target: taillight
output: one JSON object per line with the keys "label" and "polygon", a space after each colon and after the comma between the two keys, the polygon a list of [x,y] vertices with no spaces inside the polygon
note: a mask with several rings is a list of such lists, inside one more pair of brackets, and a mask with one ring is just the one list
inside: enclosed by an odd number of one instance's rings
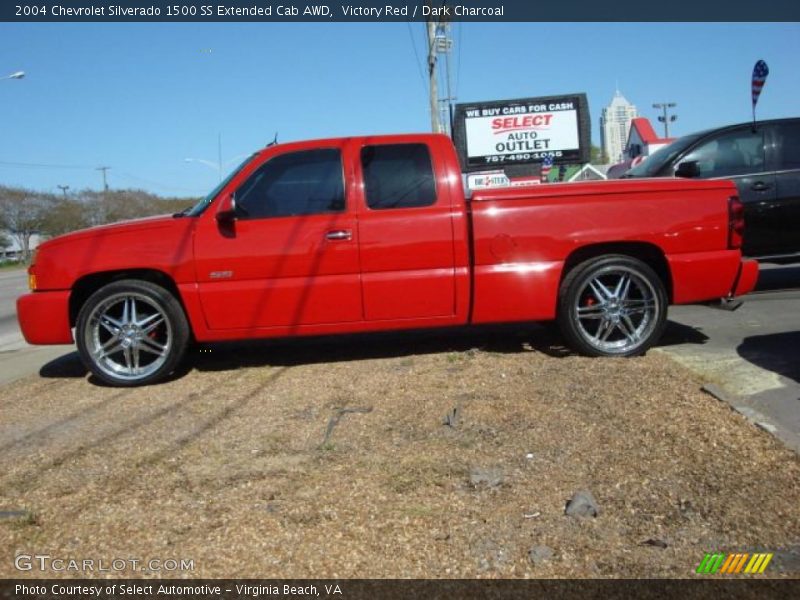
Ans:
{"label": "taillight", "polygon": [[737,249],[741,248],[745,228],[744,209],[744,205],[737,196],[733,196],[729,200],[728,206],[729,210],[729,224],[728,247],[731,249]]}

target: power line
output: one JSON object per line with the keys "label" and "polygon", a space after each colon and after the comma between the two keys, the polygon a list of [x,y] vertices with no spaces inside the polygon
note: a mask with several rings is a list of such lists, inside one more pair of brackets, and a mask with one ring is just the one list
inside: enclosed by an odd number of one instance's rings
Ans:
{"label": "power line", "polygon": [[[31,168],[70,169],[93,170],[99,170],[103,171],[104,177],[104,189],[108,189],[105,180],[105,172],[112,167],[99,167],[84,165],[68,165],[37,163],[29,163],[5,161],[0,161],[0,167]],[[139,177],[131,173],[115,171],[119,177],[130,180],[136,181],[161,188],[161,189],[182,192],[187,192],[197,196],[197,191],[187,188],[169,186],[158,182]],[[65,186],[57,185],[58,188],[65,192],[64,187],[69,188],[69,186]]]}
{"label": "power line", "polygon": [[408,30],[412,45],[415,57],[415,63],[417,67],[419,75],[424,94],[427,94],[427,89],[421,63],[412,31],[410,22],[406,21]]}
{"label": "power line", "polygon": [[94,166],[78,165],[60,165],[56,164],[34,163],[11,162],[7,161],[0,161],[0,166],[8,166],[28,168],[52,168],[75,169],[94,169]]}
{"label": "power line", "polygon": [[454,94],[457,98],[459,95],[460,76],[461,66],[461,56],[463,25],[465,24],[461,21],[458,25],[458,37],[457,48],[458,54],[457,61],[456,76],[456,80],[454,88]]}
{"label": "power line", "polygon": [[143,183],[173,192],[177,191],[180,192],[187,192],[197,196],[197,191],[188,188],[176,187],[163,184],[162,183],[139,177],[130,173],[124,172],[116,171],[117,176],[131,181]]}

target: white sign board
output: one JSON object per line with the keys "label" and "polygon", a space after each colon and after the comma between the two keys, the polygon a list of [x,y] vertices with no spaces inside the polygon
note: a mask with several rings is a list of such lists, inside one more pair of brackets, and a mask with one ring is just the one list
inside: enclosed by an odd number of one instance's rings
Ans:
{"label": "white sign board", "polygon": [[511,116],[492,116],[466,119],[467,152],[469,157],[494,156],[508,156],[522,153],[528,154],[534,159],[549,155],[560,156],[566,150],[576,150],[579,146],[577,110],[563,111]]}
{"label": "white sign board", "polygon": [[468,172],[490,169],[504,169],[514,165],[539,164],[548,156],[556,164],[579,164],[588,161],[590,140],[589,135],[588,104],[584,93],[568,96],[532,98],[457,105],[454,123],[454,138],[464,170]]}

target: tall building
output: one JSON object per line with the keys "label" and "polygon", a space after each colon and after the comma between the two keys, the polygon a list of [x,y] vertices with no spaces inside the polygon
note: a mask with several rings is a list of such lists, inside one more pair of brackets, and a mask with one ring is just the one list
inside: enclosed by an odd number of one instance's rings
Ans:
{"label": "tall building", "polygon": [[636,118],[638,114],[635,105],[629,103],[618,89],[615,94],[610,104],[602,110],[600,121],[601,137],[602,148],[606,155],[609,162],[613,164],[624,160],[623,154],[629,133],[632,119]]}

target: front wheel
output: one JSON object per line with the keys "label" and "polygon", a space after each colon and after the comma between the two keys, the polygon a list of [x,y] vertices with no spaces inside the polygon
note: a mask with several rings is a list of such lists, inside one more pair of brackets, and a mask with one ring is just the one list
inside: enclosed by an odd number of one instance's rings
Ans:
{"label": "front wheel", "polygon": [[169,291],[150,282],[135,280],[122,280],[108,284],[91,295],[81,309],[76,326],[76,341],[82,361],[92,373],[108,384],[126,387],[155,383],[172,373],[184,355],[189,337],[189,327],[181,305]]}
{"label": "front wheel", "polygon": [[558,322],[561,330],[572,348],[583,354],[591,356],[632,356],[642,354],[660,338],[665,327],[668,301],[664,284],[659,276],[645,263],[632,257],[621,255],[612,255],[588,260],[578,265],[567,274],[562,283],[559,294]]}

